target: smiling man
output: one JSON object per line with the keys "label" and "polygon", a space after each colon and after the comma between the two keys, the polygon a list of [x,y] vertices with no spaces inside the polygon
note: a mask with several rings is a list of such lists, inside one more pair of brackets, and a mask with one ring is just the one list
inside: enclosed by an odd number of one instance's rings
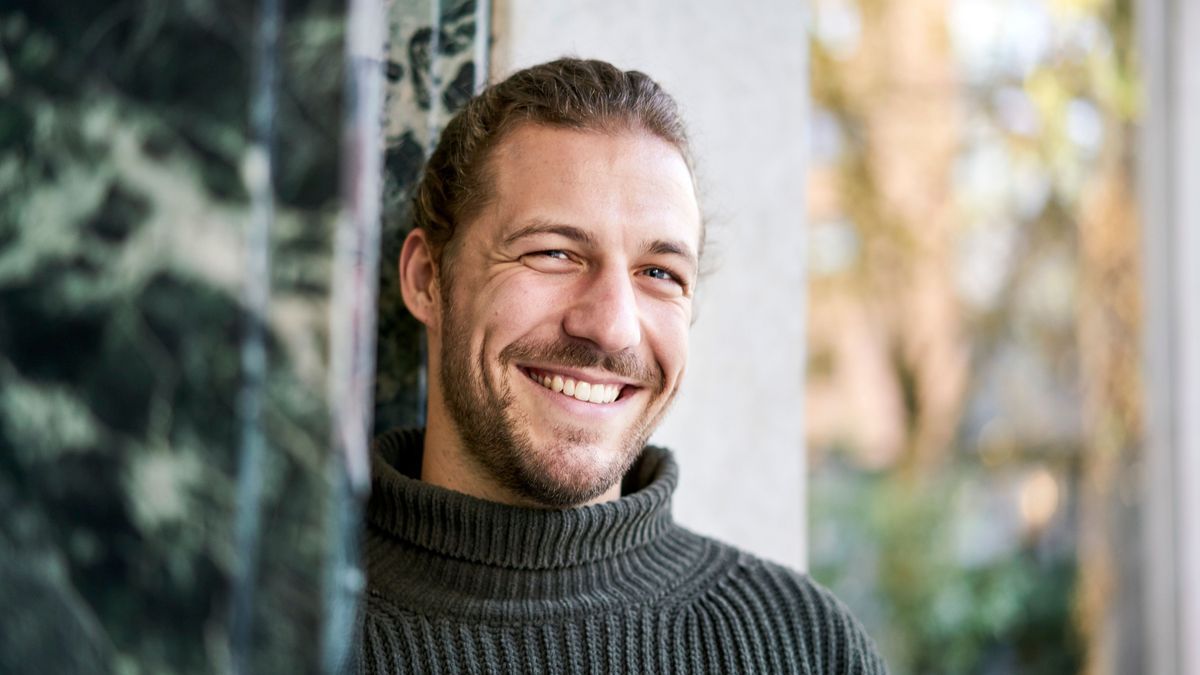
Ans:
{"label": "smiling man", "polygon": [[684,129],[674,101],[649,77],[596,61],[564,59],[519,72],[473,99],[449,124],[421,179],[414,201],[415,223],[398,261],[406,306],[428,331],[429,377],[427,429],[389,432],[376,440],[366,546],[368,585],[359,652],[361,672],[602,673],[714,672],[877,673],[886,671],[870,640],[840,604],[808,578],[675,525],[669,508],[678,470],[670,452],[645,445],[682,384],[704,232]]}

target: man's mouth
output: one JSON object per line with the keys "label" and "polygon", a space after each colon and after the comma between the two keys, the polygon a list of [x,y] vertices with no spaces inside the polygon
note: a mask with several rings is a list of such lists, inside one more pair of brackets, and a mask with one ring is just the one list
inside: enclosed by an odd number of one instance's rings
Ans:
{"label": "man's mouth", "polygon": [[521,369],[535,382],[550,390],[581,401],[599,404],[608,404],[612,403],[620,398],[623,390],[631,385],[621,384],[611,384],[590,382],[545,370],[529,368]]}

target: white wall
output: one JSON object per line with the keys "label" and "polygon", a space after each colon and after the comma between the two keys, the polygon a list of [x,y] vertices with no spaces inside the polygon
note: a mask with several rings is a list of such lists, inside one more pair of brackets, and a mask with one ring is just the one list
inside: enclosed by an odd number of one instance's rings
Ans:
{"label": "white wall", "polygon": [[1145,548],[1148,621],[1147,629],[1148,672],[1200,675],[1200,490],[1196,490],[1200,477],[1200,67],[1200,4],[1193,0],[1143,0],[1138,5],[1146,106],[1142,122],[1140,186],[1145,242],[1147,401],[1149,429],[1146,463]]}
{"label": "white wall", "polygon": [[803,3],[789,0],[742,3],[722,0],[494,0],[491,78],[496,80],[519,68],[567,55],[608,60],[623,68],[644,70],[680,101],[693,138],[704,209],[710,218],[708,256],[717,271],[701,284],[687,377],[675,408],[653,440],[675,450],[681,466],[681,485],[676,498],[676,517],[687,526],[799,569],[805,562],[804,469],[802,414],[805,285],[803,229],[808,79]]}

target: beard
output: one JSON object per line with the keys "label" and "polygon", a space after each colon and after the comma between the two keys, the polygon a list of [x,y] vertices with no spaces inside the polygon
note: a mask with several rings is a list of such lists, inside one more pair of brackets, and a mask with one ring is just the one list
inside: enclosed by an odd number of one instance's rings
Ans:
{"label": "beard", "polygon": [[501,382],[490,382],[483,358],[473,359],[467,330],[448,304],[443,307],[445,320],[440,358],[441,387],[446,406],[466,454],[491,477],[510,492],[541,506],[563,509],[593,500],[620,481],[642,452],[648,438],[669,405],[664,405],[656,415],[649,408],[615,440],[615,453],[602,446],[605,437],[591,429],[565,425],[552,425],[550,447],[539,447],[530,434],[533,421],[521,410],[511,389],[510,377],[517,362],[533,362],[579,368],[598,368],[633,381],[646,390],[652,403],[663,395],[665,378],[660,368],[651,366],[632,353],[606,354],[579,340],[544,342],[524,340],[507,345],[499,355]]}

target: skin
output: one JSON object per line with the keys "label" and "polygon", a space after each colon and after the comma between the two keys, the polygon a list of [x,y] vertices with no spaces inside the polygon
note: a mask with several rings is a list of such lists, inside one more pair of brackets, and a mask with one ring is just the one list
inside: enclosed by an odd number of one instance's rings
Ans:
{"label": "skin", "polygon": [[[399,263],[402,295],[409,309],[427,328],[429,351],[429,403],[421,480],[494,502],[555,509],[619,499],[621,477],[638,456],[677,392],[686,367],[701,220],[690,171],[676,147],[640,129],[607,133],[559,129],[530,124],[515,129],[497,145],[488,163],[493,177],[492,198],[477,217],[461,225],[446,253],[449,274],[440,274],[424,232],[417,229],[406,238]],[[550,390],[530,379],[531,368],[593,382],[624,385],[618,400],[606,404],[586,403]]]}

